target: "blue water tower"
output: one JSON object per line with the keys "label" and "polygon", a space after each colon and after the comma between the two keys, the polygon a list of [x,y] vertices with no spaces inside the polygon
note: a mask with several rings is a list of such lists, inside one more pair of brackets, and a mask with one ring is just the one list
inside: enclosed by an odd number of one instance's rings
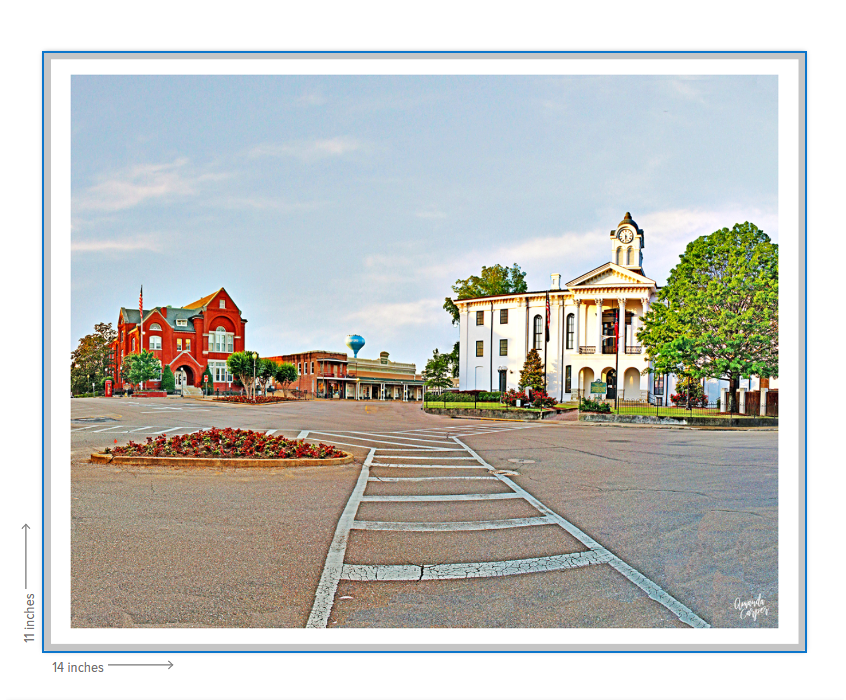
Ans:
{"label": "blue water tower", "polygon": [[359,351],[365,344],[365,339],[361,336],[356,334],[352,334],[347,336],[346,341],[346,345],[349,349],[353,351],[354,355],[356,358]]}

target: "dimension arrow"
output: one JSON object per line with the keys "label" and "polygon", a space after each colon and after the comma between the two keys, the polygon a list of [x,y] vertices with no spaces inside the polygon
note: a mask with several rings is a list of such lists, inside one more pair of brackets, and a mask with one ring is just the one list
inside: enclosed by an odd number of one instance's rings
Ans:
{"label": "dimension arrow", "polygon": [[25,590],[28,589],[28,530],[30,527],[26,523],[21,527],[24,531],[25,547],[25,561],[24,565],[25,583]]}
{"label": "dimension arrow", "polygon": [[159,664],[155,663],[151,663],[147,664],[143,663],[130,663],[119,664],[112,663],[106,665],[110,666],[164,666],[168,668],[168,670],[175,665],[169,661],[166,663]]}

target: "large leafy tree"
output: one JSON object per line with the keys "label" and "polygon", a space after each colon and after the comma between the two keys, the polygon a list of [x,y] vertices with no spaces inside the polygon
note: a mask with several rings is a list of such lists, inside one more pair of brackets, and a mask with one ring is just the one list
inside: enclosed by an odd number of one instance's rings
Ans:
{"label": "large leafy tree", "polygon": [[657,301],[643,319],[643,328],[638,335],[639,341],[646,349],[655,372],[680,374],[695,379],[708,377],[728,379],[732,398],[742,376],[778,377],[778,246],[754,224],[746,222],[701,237],[689,243],[677,266],[672,270],[666,286],[660,289]]}
{"label": "large leafy tree", "polygon": [[[452,286],[458,300],[491,296],[502,294],[525,292],[527,288],[525,274],[516,263],[511,268],[497,264],[491,267],[482,267],[481,275],[473,275],[464,280],[460,279]],[[451,297],[446,297],[443,307],[452,317],[453,324],[459,324],[460,320],[459,310]]]}
{"label": "large leafy tree", "polygon": [[451,354],[441,354],[438,349],[435,349],[432,357],[428,360],[422,373],[422,377],[426,386],[441,389],[452,387],[451,372]]}
{"label": "large leafy tree", "polygon": [[257,380],[262,390],[262,394],[266,396],[267,384],[274,378],[279,366],[274,360],[266,359],[260,359],[257,366],[256,374]]}
{"label": "large leafy tree", "polygon": [[459,376],[460,355],[460,341],[458,341],[454,344],[453,349],[447,357],[451,376],[455,378]]}
{"label": "large leafy tree", "polygon": [[255,384],[253,380],[254,372],[257,377],[259,367],[261,360],[254,357],[253,352],[233,352],[226,360],[228,370],[238,381],[244,388],[248,396],[253,398],[255,394]]}
{"label": "large leafy tree", "polygon": [[123,380],[131,385],[137,386],[147,381],[161,377],[162,367],[161,361],[151,352],[143,348],[139,353],[132,353],[124,357],[121,368],[121,372]]}
{"label": "large leafy tree", "polygon": [[291,363],[278,363],[274,374],[274,378],[283,388],[283,394],[291,383],[297,380],[298,374],[296,366]]}
{"label": "large leafy tree", "polygon": [[71,385],[73,393],[83,393],[90,390],[93,383],[100,388],[106,378],[114,376],[114,362],[110,345],[117,336],[117,332],[112,328],[112,324],[99,323],[94,326],[94,333],[87,335],[79,340],[78,346],[71,354]]}
{"label": "large leafy tree", "polygon": [[521,391],[529,387],[537,391],[546,391],[546,386],[543,365],[537,349],[532,348],[528,354],[521,371],[518,386]]}

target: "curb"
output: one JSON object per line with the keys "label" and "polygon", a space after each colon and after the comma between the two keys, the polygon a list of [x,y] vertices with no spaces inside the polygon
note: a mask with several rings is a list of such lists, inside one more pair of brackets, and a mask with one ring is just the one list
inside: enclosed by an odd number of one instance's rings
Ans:
{"label": "curb", "polygon": [[102,453],[92,453],[90,463],[130,465],[137,466],[203,467],[264,468],[278,468],[306,466],[330,466],[353,463],[354,457],[351,453],[343,452],[344,457],[322,459],[308,458],[264,459],[230,458],[166,457],[115,455]]}

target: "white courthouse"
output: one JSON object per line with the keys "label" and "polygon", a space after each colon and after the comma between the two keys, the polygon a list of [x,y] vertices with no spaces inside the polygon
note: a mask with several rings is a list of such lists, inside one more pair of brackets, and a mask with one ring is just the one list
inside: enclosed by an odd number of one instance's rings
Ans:
{"label": "white courthouse", "polygon": [[[546,368],[547,390],[552,397],[567,400],[591,394],[591,381],[607,382],[607,397],[634,400],[660,399],[664,405],[674,388],[674,379],[645,372],[649,365],[643,347],[637,342],[642,319],[655,299],[658,287],[643,271],[644,231],[627,214],[610,235],[610,261],[562,285],[560,273],[551,275],[551,289],[454,301],[460,312],[460,351],[459,388],[499,391],[516,389],[527,354],[533,348],[537,350]],[[705,387],[711,401],[715,401],[728,382],[711,379]],[[549,300],[549,340],[546,339],[547,295]],[[757,380],[747,388],[757,388]]]}

